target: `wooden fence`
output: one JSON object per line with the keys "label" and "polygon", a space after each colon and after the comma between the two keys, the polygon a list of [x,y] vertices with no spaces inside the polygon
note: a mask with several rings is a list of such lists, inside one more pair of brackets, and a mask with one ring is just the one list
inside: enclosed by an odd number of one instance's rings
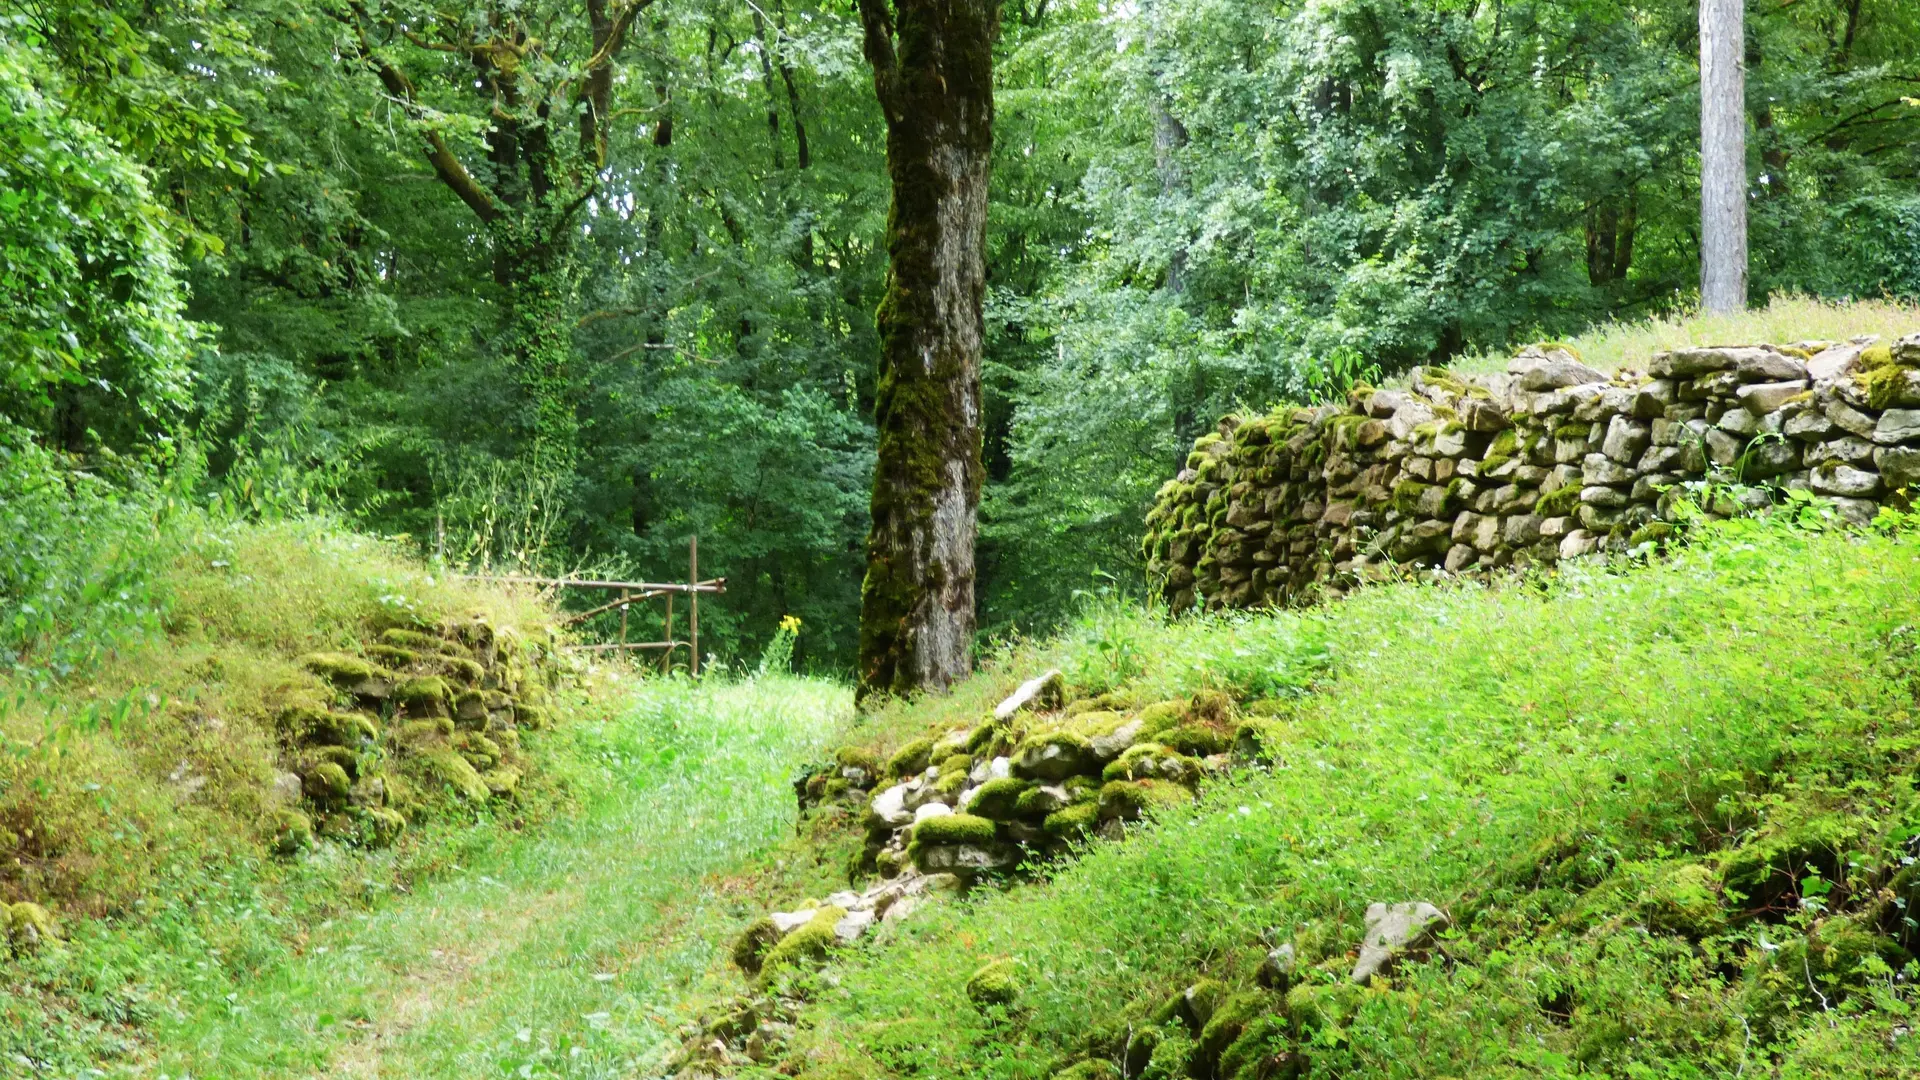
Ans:
{"label": "wooden fence", "polygon": [[[537,585],[545,587],[584,589],[618,593],[614,599],[568,617],[562,625],[577,625],[595,616],[617,609],[620,613],[619,641],[571,646],[575,650],[599,652],[660,650],[662,671],[670,670],[673,651],[683,647],[689,650],[689,674],[697,675],[699,671],[699,598],[702,593],[720,594],[725,592],[725,577],[702,580],[698,577],[698,536],[689,539],[689,574],[685,583],[641,582],[539,577],[523,575],[465,575],[492,581]],[[664,598],[664,641],[628,642],[630,604]],[[675,596],[687,596],[688,637],[683,640],[674,637]]]}

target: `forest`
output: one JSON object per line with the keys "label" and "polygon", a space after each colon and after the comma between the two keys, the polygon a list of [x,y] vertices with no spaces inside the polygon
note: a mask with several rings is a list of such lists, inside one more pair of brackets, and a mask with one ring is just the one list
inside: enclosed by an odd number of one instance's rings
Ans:
{"label": "forest", "polygon": [[[785,613],[804,620],[803,665],[852,670],[876,436],[877,309],[887,277],[887,134],[854,8],[779,0],[473,4],[196,1],[10,3],[0,34],[5,76],[4,436],[14,492],[75,469],[126,493],[193,478],[191,499],[236,498],[248,514],[320,506],[455,567],[526,567],[653,579],[683,576],[689,534],[730,591],[706,616],[718,652],[756,654]],[[1281,2],[1026,0],[992,12],[992,165],[986,217],[978,615],[984,633],[1045,632],[1091,593],[1139,591],[1138,521],[1194,437],[1235,406],[1325,399],[1417,365],[1687,309],[1698,283],[1698,31],[1692,2]],[[1746,34],[1752,296],[1877,297],[1920,293],[1918,10],[1896,0],[1751,3]],[[6,575],[15,593],[49,586],[16,529]]]}

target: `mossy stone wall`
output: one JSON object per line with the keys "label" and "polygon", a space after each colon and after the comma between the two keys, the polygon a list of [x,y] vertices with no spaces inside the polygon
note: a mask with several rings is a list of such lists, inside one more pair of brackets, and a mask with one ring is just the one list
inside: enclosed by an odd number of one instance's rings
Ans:
{"label": "mossy stone wall", "polygon": [[1419,370],[1406,391],[1356,387],[1344,405],[1284,409],[1258,418],[1230,417],[1196,442],[1182,471],[1160,489],[1142,544],[1152,575],[1174,610],[1307,603],[1408,569],[1471,576],[1659,542],[1671,534],[1675,500],[1690,496],[1711,515],[1762,509],[1797,490],[1831,501],[1845,519],[1864,524],[1884,505],[1907,508],[1909,488],[1920,482],[1920,333],[1887,345],[1872,340],[1683,349],[1654,354],[1645,371],[1595,372],[1562,346],[1524,349],[1500,376],[1462,376],[1437,367]]}

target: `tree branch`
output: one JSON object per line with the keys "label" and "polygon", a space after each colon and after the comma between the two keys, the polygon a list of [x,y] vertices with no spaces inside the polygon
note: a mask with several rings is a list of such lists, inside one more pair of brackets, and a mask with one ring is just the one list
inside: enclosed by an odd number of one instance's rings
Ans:
{"label": "tree branch", "polygon": [[858,0],[858,7],[863,26],[863,51],[873,69],[877,97],[891,120],[896,119],[898,68],[894,45],[894,24],[887,0]]}
{"label": "tree branch", "polygon": [[422,123],[424,111],[417,101],[414,87],[405,74],[376,51],[367,33],[365,20],[370,21],[365,9],[358,3],[349,4],[352,19],[336,11],[329,12],[337,19],[347,24],[354,33],[359,55],[375,72],[391,98],[399,102],[414,121],[426,145],[425,154],[439,179],[476,213],[483,222],[491,223],[502,217],[502,212],[491,195],[457,158],[441,134]]}

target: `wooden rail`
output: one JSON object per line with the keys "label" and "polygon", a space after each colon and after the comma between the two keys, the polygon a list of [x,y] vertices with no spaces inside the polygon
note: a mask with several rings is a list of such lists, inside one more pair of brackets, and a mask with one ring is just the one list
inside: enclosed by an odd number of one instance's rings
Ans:
{"label": "wooden rail", "polygon": [[[721,594],[725,592],[726,578],[698,579],[698,543],[696,536],[689,538],[689,577],[685,583],[636,582],[511,575],[461,574],[455,576],[504,583],[527,584],[556,588],[618,590],[620,595],[612,601],[568,617],[561,625],[574,625],[616,608],[621,612],[619,642],[569,646],[574,650],[588,652],[662,650],[662,671],[670,670],[672,651],[683,646],[689,650],[689,673],[697,676],[699,671],[698,626],[698,602],[701,593]],[[627,642],[629,605],[633,602],[665,597],[665,641]],[[689,639],[677,640],[673,634],[674,596],[685,594],[688,598]]]}

